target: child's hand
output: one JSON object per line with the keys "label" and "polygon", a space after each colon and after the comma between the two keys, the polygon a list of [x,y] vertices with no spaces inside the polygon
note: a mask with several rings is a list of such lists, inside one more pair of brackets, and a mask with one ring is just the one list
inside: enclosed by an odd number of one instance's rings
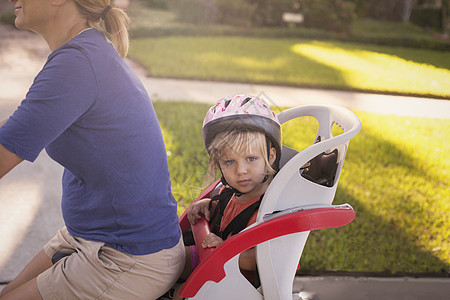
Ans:
{"label": "child's hand", "polygon": [[195,224],[197,220],[201,218],[201,217],[205,217],[205,219],[209,221],[210,217],[209,205],[210,199],[203,199],[193,203],[189,208],[187,215],[188,219],[191,224]]}
{"label": "child's hand", "polygon": [[212,233],[210,233],[205,239],[202,243],[202,247],[205,248],[213,248],[218,246],[224,241],[220,237]]}

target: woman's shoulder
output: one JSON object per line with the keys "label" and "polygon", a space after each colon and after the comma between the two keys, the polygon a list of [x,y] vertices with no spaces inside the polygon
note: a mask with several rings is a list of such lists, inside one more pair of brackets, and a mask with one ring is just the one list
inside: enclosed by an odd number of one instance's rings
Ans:
{"label": "woman's shoulder", "polygon": [[88,56],[93,53],[97,51],[100,53],[107,54],[103,52],[107,49],[113,50],[113,46],[111,44],[106,38],[103,33],[93,28],[89,28],[81,32],[76,36],[66,43],[62,45],[51,53],[49,57],[69,52],[74,53],[78,52]]}

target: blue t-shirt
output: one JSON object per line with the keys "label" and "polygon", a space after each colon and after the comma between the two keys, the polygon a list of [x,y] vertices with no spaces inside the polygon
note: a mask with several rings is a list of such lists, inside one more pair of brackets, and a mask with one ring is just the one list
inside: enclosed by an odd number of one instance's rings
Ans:
{"label": "blue t-shirt", "polygon": [[176,204],[171,192],[171,185],[164,142],[155,111],[144,87],[131,69],[99,31],[92,29],[83,32],[50,54],[46,63],[34,81],[21,105],[0,129],[0,143],[8,150],[29,161],[34,161],[44,147],[49,156],[64,167],[62,205],[63,217],[67,228],[72,235],[95,241],[101,241],[121,251],[136,255],[148,254],[175,246],[180,237]]}

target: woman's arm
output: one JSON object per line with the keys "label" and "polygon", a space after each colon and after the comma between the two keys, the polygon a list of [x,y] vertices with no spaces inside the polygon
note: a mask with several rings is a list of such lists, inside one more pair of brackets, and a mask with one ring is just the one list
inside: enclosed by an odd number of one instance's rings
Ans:
{"label": "woman's arm", "polygon": [[[8,150],[0,144],[0,178],[1,178],[5,175],[17,165],[21,162],[23,161],[23,159]],[[5,120],[1,122],[0,123],[0,127],[4,125],[7,121]]]}

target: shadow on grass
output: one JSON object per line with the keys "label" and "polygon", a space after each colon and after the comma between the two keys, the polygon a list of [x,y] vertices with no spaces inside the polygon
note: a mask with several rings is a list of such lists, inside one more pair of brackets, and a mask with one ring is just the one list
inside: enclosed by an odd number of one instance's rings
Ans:
{"label": "shadow on grass", "polygon": [[356,218],[352,223],[341,228],[312,232],[305,248],[301,263],[303,273],[326,273],[332,271],[341,271],[353,273],[362,273],[400,276],[407,274],[412,275],[449,276],[450,263],[444,259],[448,256],[448,236],[449,224],[448,213],[445,209],[444,182],[434,171],[440,166],[430,167],[419,161],[397,146],[363,123],[363,129],[351,142],[335,199],[334,204],[348,203],[352,205],[356,213]]}
{"label": "shadow on grass", "polygon": [[[341,71],[309,58],[304,55],[292,55],[291,47],[295,45],[298,41],[289,39],[279,41],[253,38],[244,39],[235,37],[223,37],[218,39],[202,37],[195,38],[178,38],[154,39],[135,40],[131,53],[132,57],[137,60],[151,72],[152,76],[159,77],[220,81],[268,84],[275,84],[296,86],[323,87],[324,77],[335,86],[344,86],[348,85]],[[178,51],[181,44],[186,49],[182,52]]]}
{"label": "shadow on grass", "polygon": [[[397,47],[388,47],[390,46],[383,47],[383,51],[380,51],[380,47],[372,45],[366,45],[362,44],[357,46],[361,50],[372,51],[378,53],[385,54],[403,59],[407,61],[411,61],[420,64],[424,64],[436,67],[442,69],[450,69],[450,53],[443,51],[438,51],[410,48],[405,48],[401,50]],[[435,53],[435,56],[430,54]]]}
{"label": "shadow on grass", "polygon": [[375,213],[363,203],[357,200],[344,190],[340,189],[336,197],[335,203],[351,203],[356,213],[356,219],[351,223],[343,227],[312,232],[307,242],[300,262],[301,268],[300,273],[305,274],[349,274],[356,274],[392,276],[416,275],[421,276],[449,276],[448,269],[448,264],[416,244],[413,237],[392,221],[387,220]]}

